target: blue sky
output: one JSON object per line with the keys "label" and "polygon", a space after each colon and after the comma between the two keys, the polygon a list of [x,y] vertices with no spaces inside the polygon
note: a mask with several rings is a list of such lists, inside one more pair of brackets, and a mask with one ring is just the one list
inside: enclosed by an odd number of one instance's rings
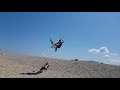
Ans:
{"label": "blue sky", "polygon": [[[119,49],[120,43],[119,39],[120,37],[120,13],[118,12],[0,12],[0,48],[16,52],[21,53],[32,55],[41,56],[54,57],[68,59],[73,59],[77,58],[81,60],[93,60],[108,63],[116,64],[120,64],[120,60],[119,56],[120,52],[120,47]],[[61,36],[63,38],[65,42],[61,48],[56,52],[54,52],[54,49],[50,48],[51,44],[49,40],[51,36],[52,40],[56,43]]]}

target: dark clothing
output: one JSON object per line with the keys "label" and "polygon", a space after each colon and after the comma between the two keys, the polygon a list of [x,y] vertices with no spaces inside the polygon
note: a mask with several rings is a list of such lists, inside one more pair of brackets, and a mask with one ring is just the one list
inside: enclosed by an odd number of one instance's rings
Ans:
{"label": "dark clothing", "polygon": [[62,42],[57,42],[59,43],[55,43],[57,44],[57,48],[60,48],[62,46]]}
{"label": "dark clothing", "polygon": [[57,48],[59,48],[63,45],[61,44],[65,42],[61,39],[60,38],[59,43],[58,41],[55,45],[54,43],[55,47],[55,53],[57,50]]}

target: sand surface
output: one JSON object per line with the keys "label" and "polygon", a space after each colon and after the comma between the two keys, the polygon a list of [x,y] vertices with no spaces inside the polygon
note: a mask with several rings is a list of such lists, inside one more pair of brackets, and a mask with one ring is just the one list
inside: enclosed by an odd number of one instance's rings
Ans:
{"label": "sand surface", "polygon": [[[0,54],[0,78],[120,78],[120,66],[110,65],[107,64],[93,63],[78,61],[74,61],[66,60],[51,58],[40,57],[32,56],[26,56],[13,54],[7,53],[2,54],[4,55]],[[49,64],[49,68],[41,73],[36,75],[24,75],[20,73],[31,73],[39,71],[40,69],[47,61]]]}

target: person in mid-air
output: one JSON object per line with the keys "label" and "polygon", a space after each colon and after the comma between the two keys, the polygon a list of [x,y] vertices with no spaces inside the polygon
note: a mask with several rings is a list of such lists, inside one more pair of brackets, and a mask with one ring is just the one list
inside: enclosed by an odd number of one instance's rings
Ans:
{"label": "person in mid-air", "polygon": [[58,47],[59,48],[60,48],[64,42],[61,38],[60,38],[58,42],[54,44],[55,50],[56,53]]}

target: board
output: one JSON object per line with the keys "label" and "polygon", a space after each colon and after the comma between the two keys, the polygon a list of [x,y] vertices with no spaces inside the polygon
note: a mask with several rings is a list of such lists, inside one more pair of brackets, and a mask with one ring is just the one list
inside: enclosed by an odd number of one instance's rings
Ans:
{"label": "board", "polygon": [[50,37],[50,41],[52,45],[51,48],[53,48],[54,47],[56,53],[57,49],[57,47],[56,49],[54,43]]}
{"label": "board", "polygon": [[54,47],[54,43],[50,37],[50,41],[52,45],[51,48],[53,48]]}

